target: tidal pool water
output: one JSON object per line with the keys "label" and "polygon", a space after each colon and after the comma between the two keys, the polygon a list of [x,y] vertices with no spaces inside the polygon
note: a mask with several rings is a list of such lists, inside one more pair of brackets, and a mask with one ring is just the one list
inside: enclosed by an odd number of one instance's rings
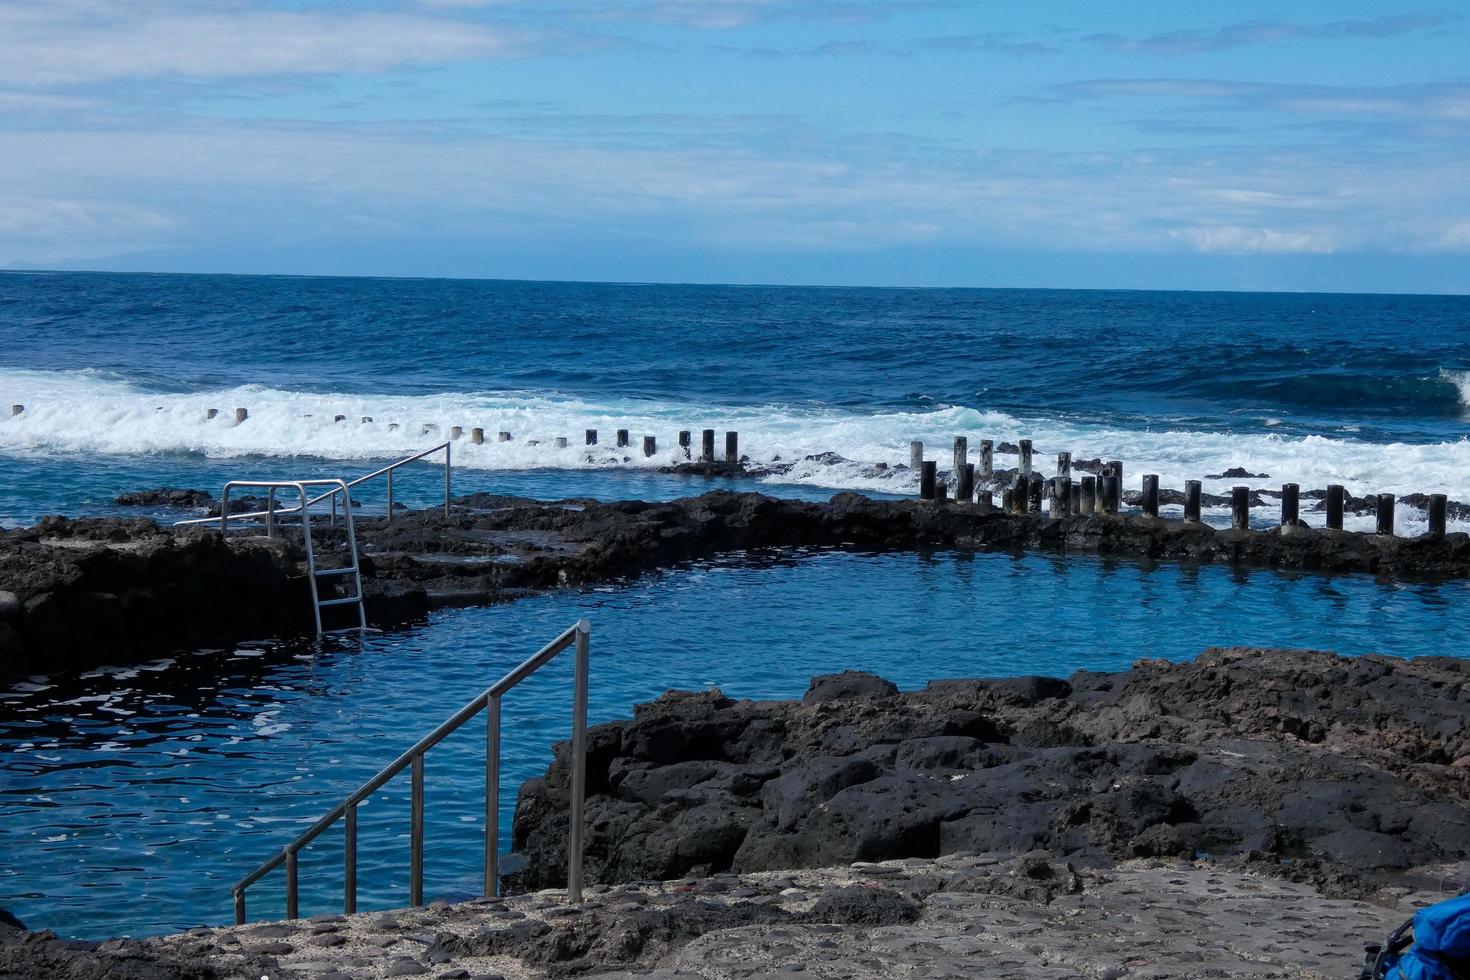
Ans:
{"label": "tidal pool water", "polygon": [[[1470,584],[1388,584],[1363,575],[1338,577],[1088,558],[953,552],[885,555],[820,551],[746,555],[685,567],[622,585],[544,595],[497,607],[443,611],[423,625],[325,649],[257,646],[187,655],[138,667],[99,670],[75,679],[34,678],[0,692],[0,904],[35,926],[85,938],[153,933],[230,921],[229,886],[475,694],[580,617],[592,623],[590,712],[594,723],[630,715],[631,707],[668,689],[716,686],[738,698],[800,697],[813,674],[852,668],[877,672],[910,689],[935,678],[1119,669],[1142,657],[1189,658],[1211,645],[1309,646],[1348,654],[1461,655]],[[427,756],[426,899],[478,894],[483,802],[483,725],[474,721]],[[547,766],[550,744],[570,731],[570,658],[522,684],[505,703],[501,810],[506,849],[516,788]],[[407,902],[407,774],[365,804],[360,812],[359,908],[398,906]],[[303,853],[301,913],[337,910],[341,896],[341,830],[335,828]],[[279,870],[249,891],[251,917],[276,917],[283,907]]]}

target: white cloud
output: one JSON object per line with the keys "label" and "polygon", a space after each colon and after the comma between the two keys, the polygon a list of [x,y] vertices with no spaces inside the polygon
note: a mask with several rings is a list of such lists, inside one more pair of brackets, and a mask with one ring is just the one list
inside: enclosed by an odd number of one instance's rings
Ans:
{"label": "white cloud", "polygon": [[1243,254],[1259,253],[1282,254],[1300,253],[1323,254],[1337,251],[1329,236],[1305,232],[1285,232],[1274,229],[1236,226],[1207,226],[1175,229],[1170,229],[1169,236],[1185,242],[1198,251],[1212,253]]}
{"label": "white cloud", "polygon": [[264,75],[310,75],[375,72],[395,67],[443,63],[468,59],[519,57],[534,50],[536,40],[525,32],[447,17],[405,13],[265,9],[230,3],[172,5],[146,0],[131,4],[106,4],[74,0],[0,0],[0,81],[27,87],[69,85],[123,79],[171,77],[209,79]]}

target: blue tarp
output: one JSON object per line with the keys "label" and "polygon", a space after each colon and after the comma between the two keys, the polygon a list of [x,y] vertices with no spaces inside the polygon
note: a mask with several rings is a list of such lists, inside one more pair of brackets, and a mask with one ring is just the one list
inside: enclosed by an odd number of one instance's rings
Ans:
{"label": "blue tarp", "polygon": [[1415,915],[1413,927],[1414,945],[1399,958],[1387,975],[1387,980],[1467,980],[1470,976],[1470,893],[1422,909]]}

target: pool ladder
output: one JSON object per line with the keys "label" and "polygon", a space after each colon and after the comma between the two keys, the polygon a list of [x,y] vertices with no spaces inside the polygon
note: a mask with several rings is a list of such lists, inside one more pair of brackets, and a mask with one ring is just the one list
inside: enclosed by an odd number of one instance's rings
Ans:
{"label": "pool ladder", "polygon": [[[349,483],[341,479],[307,479],[286,481],[240,480],[226,482],[222,493],[219,523],[221,532],[228,534],[231,490],[238,488],[267,489],[267,506],[263,512],[241,515],[237,521],[262,517],[267,538],[275,538],[277,517],[286,514],[300,514],[307,572],[310,588],[316,636],[323,637],[322,609],[356,605],[358,626],[342,628],[365,630],[367,626]],[[311,504],[331,498],[334,524],[338,493],[342,498],[344,528],[350,564],[343,567],[322,569],[317,567],[310,513]],[[322,599],[320,579],[350,576],[347,595]],[[278,511],[275,504],[277,490],[296,490],[301,504],[286,511]],[[308,492],[309,487],[328,487],[327,492],[314,498]],[[197,520],[183,523],[202,523]]]}

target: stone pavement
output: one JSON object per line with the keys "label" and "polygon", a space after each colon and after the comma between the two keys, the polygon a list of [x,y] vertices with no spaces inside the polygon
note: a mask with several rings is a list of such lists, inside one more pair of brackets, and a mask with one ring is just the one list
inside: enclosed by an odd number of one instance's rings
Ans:
{"label": "stone pavement", "polygon": [[781,873],[771,872],[594,888],[581,908],[570,908],[556,892],[350,916],[322,915],[296,922],[260,923],[143,941],[163,961],[208,964],[214,975],[249,980],[328,980],[414,976],[461,980],[502,977],[508,980],[575,975],[602,978],[648,978],[861,977],[948,978],[975,977],[1082,978],[1101,980],[1199,977],[1337,980],[1357,977],[1364,941],[1380,939],[1418,907],[1441,896],[1398,889],[1380,893],[1373,902],[1325,898],[1311,886],[1200,862],[1139,860],[1105,870],[1078,872],[1042,853],[1026,855],[966,855]]}

